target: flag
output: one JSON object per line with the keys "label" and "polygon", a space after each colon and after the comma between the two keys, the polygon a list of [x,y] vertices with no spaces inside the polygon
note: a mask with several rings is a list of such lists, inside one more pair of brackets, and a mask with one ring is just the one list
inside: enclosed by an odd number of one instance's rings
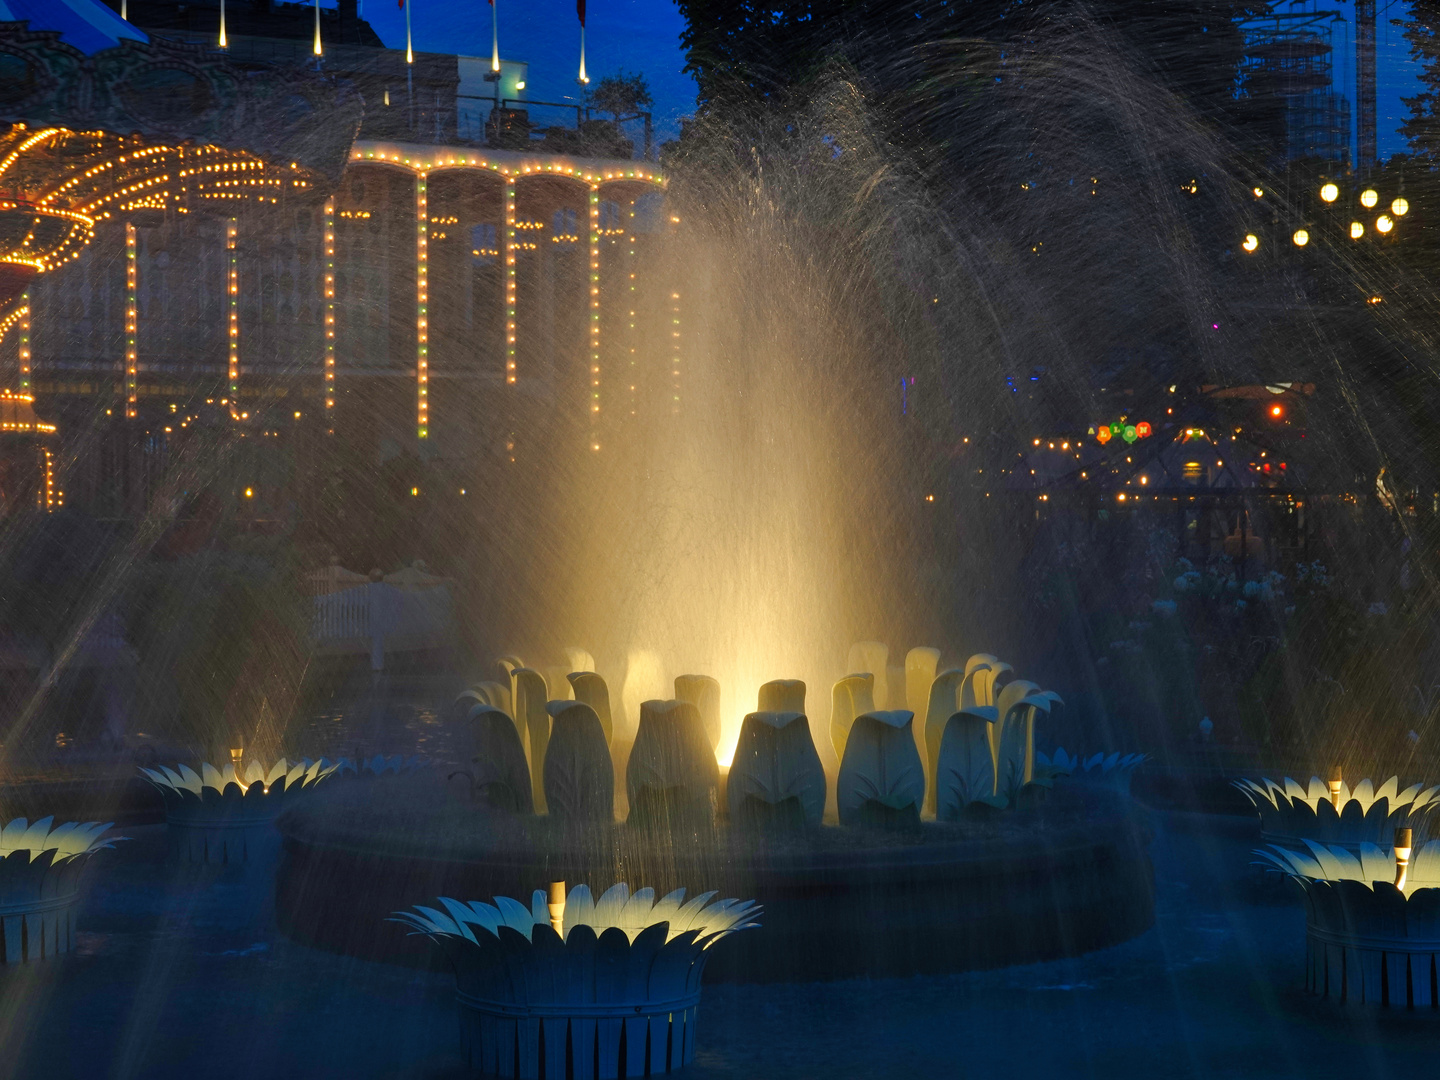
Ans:
{"label": "flag", "polygon": [[585,25],[586,19],[586,0],[577,0],[577,15],[582,29]]}
{"label": "flag", "polygon": [[398,6],[401,10],[404,8],[405,0],[398,0]]}

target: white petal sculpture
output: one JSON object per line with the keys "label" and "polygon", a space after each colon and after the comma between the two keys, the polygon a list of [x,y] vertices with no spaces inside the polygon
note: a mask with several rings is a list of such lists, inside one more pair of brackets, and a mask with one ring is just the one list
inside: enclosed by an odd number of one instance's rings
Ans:
{"label": "white petal sculpture", "polygon": [[514,720],[528,753],[532,783],[532,798],[537,812],[544,813],[543,766],[549,730],[549,715],[546,709],[548,690],[543,676],[537,671],[527,668],[517,668],[512,673],[512,700],[515,707]]}
{"label": "white petal sculpture", "polygon": [[875,678],[873,693],[877,708],[886,709],[893,704],[890,697],[888,658],[888,645],[882,642],[870,641],[855,642],[850,648],[847,660],[847,670],[854,672],[871,672]]}
{"label": "white petal sculpture", "polygon": [[1003,686],[997,697],[998,722],[991,736],[996,760],[997,794],[1003,795],[1012,804],[1018,799],[1021,789],[1034,780],[1034,735],[1037,716],[1042,713],[1048,715],[1052,705],[1059,702],[1058,695],[1041,689],[1037,684],[1024,680],[1015,680]]}
{"label": "white petal sculpture", "polygon": [[867,672],[848,675],[836,682],[832,688],[832,708],[830,726],[830,738],[836,754],[836,761],[843,760],[845,745],[855,718],[876,708],[873,692],[874,680],[873,674]]}
{"label": "white petal sculpture", "polygon": [[597,666],[593,656],[588,650],[575,646],[568,646],[563,650],[567,656],[568,670],[572,672],[594,672]]}
{"label": "white petal sculpture", "polygon": [[762,685],[758,690],[757,711],[766,712],[805,712],[805,704],[806,684],[800,680],[772,680]]}
{"label": "white petal sculpture", "polygon": [[989,654],[976,654],[967,661],[964,680],[961,687],[959,705],[965,707],[976,705],[987,706],[997,705],[996,695],[1006,682],[1014,678],[1012,667]]}
{"label": "white petal sculpture", "polygon": [[542,673],[546,683],[547,691],[551,696],[549,700],[574,700],[572,684],[568,680],[569,673],[573,670],[566,665],[552,665],[546,667]]}
{"label": "white petal sculpture", "polygon": [[644,701],[662,699],[668,688],[663,662],[659,654],[651,650],[633,648],[628,651],[626,672],[621,691],[622,704],[621,715],[615,718],[614,738],[633,741],[637,736],[641,706]]}
{"label": "white petal sculpture", "polygon": [[855,719],[847,741],[837,783],[837,802],[841,823],[848,825],[913,822],[917,827],[925,790],[925,776],[912,731],[913,714],[906,710],[868,712]]}
{"label": "white petal sculpture", "polygon": [[1401,791],[1396,776],[1377,787],[1367,778],[1352,788],[1340,777],[1333,795],[1327,782],[1313,776],[1307,789],[1287,776],[1283,781],[1241,779],[1232,784],[1258,808],[1263,839],[1268,843],[1295,846],[1308,840],[1355,849],[1362,843],[1387,844],[1398,827],[1411,827],[1418,843],[1428,839],[1436,832],[1434,815],[1440,804],[1440,785],[1428,787],[1417,783]]}
{"label": "white petal sculpture", "polygon": [[547,705],[551,715],[551,729],[544,767],[544,782],[548,811],[551,816],[575,820],[614,821],[614,770],[603,728],[593,708],[583,702],[557,701]]}
{"label": "white petal sculpture", "polygon": [[511,707],[509,681],[508,677],[505,685],[492,681],[481,681],[463,692],[456,698],[456,703],[461,709],[461,715],[468,715],[470,708],[477,704],[486,704],[509,714]]}
{"label": "white petal sculpture", "polygon": [[732,823],[819,825],[823,817],[826,794],[825,774],[812,739],[807,718],[799,712],[777,713],[758,712],[749,714],[743,722],[727,781],[727,799]]}
{"label": "white petal sculpture", "polygon": [[956,821],[971,803],[1003,809],[1011,800],[996,791],[996,773],[993,749],[993,730],[997,724],[997,709],[992,706],[973,706],[953,713],[943,731],[938,758],[936,780],[937,820]]}
{"label": "white petal sculpture", "polygon": [[490,806],[518,813],[532,813],[534,809],[532,783],[523,745],[515,725],[510,716],[488,705],[479,705],[472,710],[468,718],[471,729],[474,792]]}
{"label": "white petal sculpture", "polygon": [[158,769],[140,768],[145,777],[161,791],[166,806],[167,828],[175,852],[184,860],[193,862],[234,863],[262,860],[278,853],[278,835],[273,827],[275,816],[339,767],[338,763],[304,760],[292,763],[282,757],[268,769],[253,759],[241,774],[230,763],[220,770],[205,762],[199,775],[182,763],[174,770],[162,766]]}
{"label": "white petal sculpture", "polygon": [[82,871],[95,852],[113,847],[114,838],[101,838],[111,823],[69,822],[52,828],[53,818],[47,817],[31,823],[20,817],[0,826],[0,940],[0,961],[9,964],[39,960],[69,951],[74,943],[76,908]]}
{"label": "white petal sculpture", "polygon": [[918,716],[924,716],[927,710],[930,690],[937,673],[940,656],[939,649],[918,646],[908,651],[905,660],[905,707]]}
{"label": "white petal sculpture", "polygon": [[1440,995],[1436,991],[1436,973],[1440,960],[1440,843],[1431,842],[1414,849],[1402,876],[1394,848],[1363,843],[1356,849],[1307,841],[1295,850],[1273,845],[1254,852],[1264,864],[1292,877],[1304,892],[1307,924],[1306,986],[1309,992],[1346,1004],[1433,1011],[1440,1008]]}
{"label": "white petal sculpture", "polygon": [[503,684],[508,686],[511,682],[511,676],[515,670],[526,666],[523,661],[517,655],[506,655],[499,658],[496,662],[497,670],[499,674],[499,681]]}
{"label": "white petal sculpture", "polygon": [[667,821],[685,825],[712,823],[718,795],[718,766],[703,729],[697,708],[688,702],[652,700],[641,704],[639,729],[627,764],[626,781],[631,821],[659,825]]}
{"label": "white petal sculpture", "polygon": [[753,901],[715,900],[713,891],[686,902],[684,888],[655,901],[654,890],[615,885],[596,902],[584,884],[565,892],[558,882],[558,900],[537,889],[528,906],[507,897],[466,903],[442,897],[437,908],[418,906],[393,918],[437,942],[454,965],[466,1066],[478,1074],[536,1080],[570,1075],[576,1080],[654,1075],[679,1069],[694,1059],[696,1013],[707,949],[729,934],[756,927],[760,908]]}
{"label": "white petal sculpture", "polygon": [[613,729],[610,699],[608,688],[604,678],[590,669],[572,671],[566,677],[573,690],[574,699],[590,706],[595,712],[604,732],[607,746],[612,737]]}
{"label": "white petal sculpture", "polygon": [[960,708],[960,688],[967,672],[951,668],[937,675],[930,688],[921,743],[925,749],[923,764],[926,783],[925,809],[932,814],[936,811],[936,779],[941,741],[948,721]]}
{"label": "white petal sculpture", "polygon": [[718,747],[722,732],[722,725],[720,713],[720,685],[717,679],[705,675],[679,675],[674,680],[675,698],[696,705],[713,751]]}

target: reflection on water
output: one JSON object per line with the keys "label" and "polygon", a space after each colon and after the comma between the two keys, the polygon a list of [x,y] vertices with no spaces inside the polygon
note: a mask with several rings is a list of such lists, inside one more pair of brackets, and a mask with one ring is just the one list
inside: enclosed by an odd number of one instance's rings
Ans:
{"label": "reflection on water", "polygon": [[321,710],[295,720],[283,751],[294,757],[367,758],[376,755],[420,755],[442,761],[461,761],[464,755],[460,743],[463,725],[446,723],[446,707],[463,688],[464,682],[449,672],[371,672],[362,670],[343,678]]}

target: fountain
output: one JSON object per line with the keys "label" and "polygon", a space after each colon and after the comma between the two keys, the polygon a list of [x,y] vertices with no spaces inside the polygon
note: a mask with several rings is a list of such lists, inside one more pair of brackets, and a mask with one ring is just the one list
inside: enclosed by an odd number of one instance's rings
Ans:
{"label": "fountain", "polygon": [[71,951],[75,938],[75,909],[80,897],[80,878],[94,853],[113,847],[118,837],[104,837],[111,824],[69,822],[55,827],[49,817],[30,823],[21,817],[0,826],[0,938],[3,942],[3,962],[9,964],[38,960]]}
{"label": "fountain", "polygon": [[593,899],[587,885],[576,885],[566,894],[562,881],[534,891],[529,908],[508,897],[466,904],[441,896],[443,911],[418,905],[392,917],[438,943],[455,969],[463,1048],[467,1066],[481,1074],[530,1080],[566,1074],[565,1062],[572,1062],[574,1080],[597,1077],[637,1077],[674,1071],[693,1061],[700,983],[710,948],[727,936],[758,925],[759,906],[752,901],[713,900],[713,891],[686,901],[683,887],[656,901],[653,889],[630,890],[622,882]]}
{"label": "fountain", "polygon": [[[951,709],[937,739],[937,812],[925,811],[927,784],[909,709],[852,709],[870,704],[872,672],[843,676],[834,684],[831,734],[840,764],[827,770],[813,738],[801,680],[770,680],[756,688],[757,709],[744,716],[730,763],[723,771],[696,701],[648,699],[638,705],[633,744],[608,743],[595,708],[568,698],[533,706],[545,680],[512,656],[515,701],[527,711],[524,725],[467,691],[456,701],[473,736],[467,796],[416,773],[391,778],[360,799],[349,785],[330,785],[279,821],[287,841],[276,892],[280,927],[299,940],[356,954],[414,962],[375,929],[381,917],[423,895],[506,895],[547,874],[583,881],[613,871],[669,890],[687,882],[721,893],[762,897],[768,912],[765,932],[731,947],[711,965],[714,977],[761,979],[941,971],[1055,955],[1125,938],[1151,920],[1147,832],[1120,783],[1066,781],[1074,766],[1063,752],[1042,760],[1035,750],[1036,729],[1060,701],[989,655],[937,674],[926,697],[932,712]],[[675,685],[703,704],[723,696],[719,680],[687,674]],[[568,678],[592,700],[610,700],[604,676],[588,671]],[[1136,760],[1101,759],[1095,774],[1127,777]],[[865,942],[861,949],[830,949],[837,936]],[[532,799],[531,776],[542,777],[544,803]]]}

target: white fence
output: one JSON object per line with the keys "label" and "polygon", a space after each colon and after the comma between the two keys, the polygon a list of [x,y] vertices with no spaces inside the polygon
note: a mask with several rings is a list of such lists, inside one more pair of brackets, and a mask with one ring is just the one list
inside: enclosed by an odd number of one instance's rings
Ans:
{"label": "white fence", "polygon": [[313,607],[311,637],[317,651],[330,654],[369,653],[373,670],[383,670],[385,654],[425,650],[446,646],[453,638],[453,599],[448,585],[406,590],[384,582],[373,582],[312,597]]}

